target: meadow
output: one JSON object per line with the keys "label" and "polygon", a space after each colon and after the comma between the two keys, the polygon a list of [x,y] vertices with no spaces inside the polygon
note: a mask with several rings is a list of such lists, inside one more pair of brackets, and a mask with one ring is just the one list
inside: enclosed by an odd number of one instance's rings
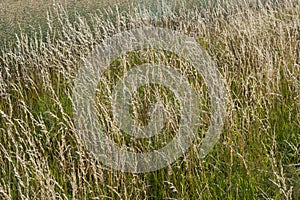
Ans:
{"label": "meadow", "polygon": [[[219,0],[193,1],[141,1],[103,2],[91,0],[74,1],[21,1],[5,0],[0,2],[0,170],[0,199],[263,199],[287,199],[296,200],[300,198],[300,6],[299,0],[255,1],[227,1]],[[226,85],[226,116],[221,136],[211,152],[204,159],[200,155],[201,143],[210,122],[210,111],[211,107],[205,85],[200,75],[193,74],[193,70],[177,67],[185,64],[185,60],[169,52],[144,50],[128,53],[115,60],[105,74],[105,81],[99,83],[96,99],[99,104],[99,120],[105,124],[109,135],[120,146],[126,146],[133,151],[147,150],[161,147],[176,134],[176,114],[178,110],[177,103],[170,91],[156,85],[149,85],[138,90],[135,101],[138,117],[141,123],[147,123],[149,107],[155,97],[160,96],[167,105],[165,110],[174,114],[166,128],[165,136],[156,137],[152,140],[140,140],[132,141],[115,129],[111,117],[109,98],[111,88],[127,69],[143,63],[160,60],[171,63],[189,76],[190,83],[201,96],[199,100],[203,104],[200,118],[203,125],[199,128],[196,139],[184,156],[166,167],[157,171],[145,173],[126,173],[109,168],[97,160],[87,149],[78,135],[78,130],[74,123],[72,96],[74,86],[74,79],[85,59],[96,46],[106,39],[120,32],[149,25],[175,30],[192,37],[206,50],[215,63]]]}

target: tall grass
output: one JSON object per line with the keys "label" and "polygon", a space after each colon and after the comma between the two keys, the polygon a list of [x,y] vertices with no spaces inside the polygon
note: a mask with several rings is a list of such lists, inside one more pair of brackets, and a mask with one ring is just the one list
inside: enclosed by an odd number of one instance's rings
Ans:
{"label": "tall grass", "polygon": [[[114,7],[83,16],[77,13],[73,21],[61,4],[56,4],[48,14],[47,28],[39,34],[27,35],[22,28],[16,38],[16,43],[2,47],[0,58],[0,194],[1,199],[299,199],[300,195],[300,88],[300,2],[285,0],[283,4],[259,1],[255,4],[236,5],[225,1],[211,8],[215,1],[207,1],[205,5],[197,6],[188,9],[181,4],[171,7],[163,4],[159,7],[143,6],[134,9],[134,4],[125,12],[119,7]],[[197,139],[187,153],[173,164],[158,171],[141,174],[124,173],[110,169],[98,162],[87,150],[80,139],[73,121],[72,106],[72,97],[73,81],[86,56],[103,40],[121,31],[144,26],[149,24],[177,30],[194,37],[214,60],[227,85],[228,95],[227,115],[221,138],[211,153],[204,159],[200,157],[200,146],[204,131],[200,130]],[[176,63],[184,61],[173,55],[167,55],[163,52],[141,52],[129,53],[113,62],[107,75],[109,82],[103,84],[111,85],[123,72],[125,63],[130,66],[148,61],[161,54],[171,62]],[[151,95],[145,96],[147,88],[143,88],[137,96],[142,98],[141,102],[137,101],[137,107],[145,108],[151,99]],[[194,83],[205,98],[201,77]],[[168,97],[168,91],[154,86],[153,90]],[[106,95],[99,83],[99,99],[105,101]],[[204,113],[201,119],[205,125],[209,124],[209,114]],[[123,136],[118,136],[115,141],[124,140]],[[209,104],[204,99],[200,99],[209,108]],[[161,138],[160,144],[164,144],[166,138]],[[144,145],[143,141],[137,145]]]}

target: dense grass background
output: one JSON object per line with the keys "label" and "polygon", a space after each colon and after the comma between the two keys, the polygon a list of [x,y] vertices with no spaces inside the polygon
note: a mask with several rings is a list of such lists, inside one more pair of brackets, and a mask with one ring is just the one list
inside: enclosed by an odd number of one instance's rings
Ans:
{"label": "dense grass background", "polygon": [[[281,1],[213,1],[197,2],[189,1],[184,4],[174,0],[172,6],[168,6],[168,1],[146,2],[129,1],[119,4],[89,0],[79,1],[67,1],[51,3],[44,1],[16,1],[6,0],[1,2],[0,11],[0,31],[1,43],[0,66],[0,199],[7,199],[299,199],[300,191],[300,88],[300,2],[287,0]],[[154,24],[161,27],[175,29],[194,37],[210,54],[227,84],[228,96],[227,116],[221,138],[211,153],[205,159],[199,157],[199,152],[203,131],[199,130],[198,138],[185,156],[166,168],[155,172],[140,174],[123,173],[106,168],[89,154],[78,137],[72,116],[72,81],[84,59],[92,49],[104,39],[120,31],[143,26],[147,24]],[[111,64],[112,80],[122,73],[124,62],[130,65],[141,63],[141,53],[133,53],[120,58]],[[203,124],[209,124],[209,115],[202,116]],[[170,62],[178,62],[178,58],[169,55]],[[150,53],[146,60],[153,58]]]}

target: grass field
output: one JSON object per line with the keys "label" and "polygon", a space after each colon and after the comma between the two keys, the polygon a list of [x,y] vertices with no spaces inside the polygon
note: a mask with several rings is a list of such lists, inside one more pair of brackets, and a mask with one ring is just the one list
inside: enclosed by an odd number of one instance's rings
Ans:
{"label": "grass field", "polygon": [[[215,1],[211,0],[195,2],[191,0],[183,4],[178,1],[168,1],[148,2],[142,5],[142,1],[124,1],[118,4],[89,0],[47,2],[42,0],[35,1],[27,0],[21,1],[5,0],[0,2],[0,172],[0,199],[260,199],[300,199],[300,2],[296,0],[260,1]],[[192,74],[193,70],[178,70],[189,75],[191,83],[200,94],[203,105],[203,112],[200,117],[203,124],[197,134],[197,138],[184,156],[168,166],[157,171],[137,174],[121,172],[110,168],[97,161],[82,143],[75,125],[72,107],[72,93],[74,86],[74,79],[84,60],[95,47],[105,39],[121,31],[142,27],[149,24],[164,28],[175,29],[185,34],[195,37],[197,41],[209,54],[214,61],[226,84],[227,96],[227,112],[221,137],[211,152],[204,159],[200,155],[200,146],[210,120],[210,105],[202,78]],[[109,110],[109,89],[128,68],[164,57],[176,67],[178,63],[184,63],[184,59],[170,53],[142,50],[137,52],[131,52],[115,60],[105,74],[107,82],[99,83],[97,102]],[[136,102],[141,123],[147,123],[148,118],[142,114],[149,111],[149,105],[156,96],[164,98],[169,107],[169,112],[177,112],[176,103],[169,91],[154,85],[139,89]],[[166,128],[166,136],[148,140],[140,140],[132,142],[111,127],[111,112],[104,116],[103,122],[110,125],[107,129],[113,140],[121,146],[125,145],[133,151],[162,146],[173,136],[175,130]],[[169,124],[176,124],[176,120],[172,118]]]}

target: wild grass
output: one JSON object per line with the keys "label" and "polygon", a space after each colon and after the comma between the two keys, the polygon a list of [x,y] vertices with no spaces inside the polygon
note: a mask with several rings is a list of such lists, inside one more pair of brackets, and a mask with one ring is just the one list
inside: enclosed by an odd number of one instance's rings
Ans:
{"label": "wild grass", "polygon": [[[60,3],[50,8],[46,18],[46,27],[33,34],[29,34],[22,28],[17,32],[14,43],[9,43],[1,48],[0,61],[0,195],[1,199],[300,199],[300,88],[300,2],[286,0],[281,4],[258,1],[237,5],[233,3],[220,1],[218,5],[211,7],[215,1],[207,1],[205,5],[188,8],[180,3],[170,7],[167,3],[152,7],[148,5],[126,10],[116,6],[89,14],[77,12],[73,20]],[[200,45],[208,52],[215,62],[227,85],[228,96],[227,113],[221,137],[218,143],[206,158],[201,158],[199,153],[204,131],[200,129],[196,140],[185,155],[174,163],[158,171],[141,174],[124,173],[110,169],[95,159],[87,150],[80,139],[74,123],[72,108],[72,99],[73,81],[86,56],[103,40],[121,31],[144,26],[149,24],[177,30],[196,38]],[[117,78],[123,74],[124,66],[133,66],[159,57],[167,58],[170,63],[180,63],[184,60],[164,52],[152,52],[143,51],[129,53],[113,62],[107,74],[108,82],[99,84],[99,93],[98,100],[106,102],[107,93],[101,84],[112,86]],[[175,111],[176,103],[166,89],[150,85],[140,89],[136,101],[142,124],[148,119],[140,115],[145,112],[156,91],[169,102],[170,111]],[[201,78],[195,78],[195,86],[203,97],[204,111],[210,107]],[[201,117],[204,130],[210,118],[207,110]],[[126,137],[111,131],[115,141],[121,144]],[[148,148],[147,141],[140,141],[132,144]],[[159,145],[163,145],[169,138],[160,138]],[[9,34],[15,35],[15,29],[8,30]]]}
{"label": "wild grass", "polygon": [[57,4],[62,5],[68,14],[70,21],[74,21],[75,16],[77,12],[80,12],[81,14],[86,16],[90,13],[94,13],[100,8],[105,8],[115,2],[111,1],[84,0],[53,0],[49,1],[43,0],[2,0],[0,3],[0,49],[8,43],[11,45],[14,44],[15,39],[15,35],[20,33],[20,31],[24,32],[31,37],[35,37],[36,34],[40,34],[41,29],[43,33],[47,31],[48,18],[47,13],[48,10],[53,11]]}

